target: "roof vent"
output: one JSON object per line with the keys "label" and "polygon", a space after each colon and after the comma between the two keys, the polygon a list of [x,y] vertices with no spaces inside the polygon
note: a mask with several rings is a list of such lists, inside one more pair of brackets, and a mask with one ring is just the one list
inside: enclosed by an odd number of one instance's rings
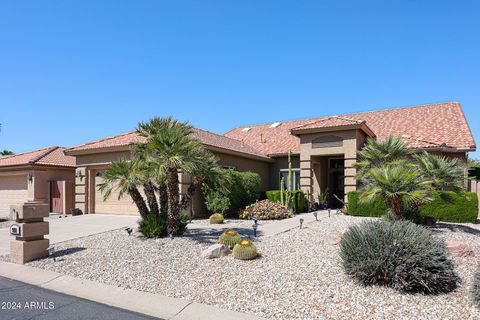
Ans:
{"label": "roof vent", "polygon": [[269,128],[274,128],[278,127],[281,123],[279,122],[275,122],[271,124]]}
{"label": "roof vent", "polygon": [[252,128],[247,127],[245,128],[244,128],[240,131],[245,132],[251,131],[249,130]]}

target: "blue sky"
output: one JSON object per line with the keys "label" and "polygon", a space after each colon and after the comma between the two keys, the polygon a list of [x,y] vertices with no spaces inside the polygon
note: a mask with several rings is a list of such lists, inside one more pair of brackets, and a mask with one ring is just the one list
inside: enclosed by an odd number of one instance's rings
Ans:
{"label": "blue sky", "polygon": [[135,129],[137,122],[155,116],[171,115],[201,128],[220,133],[241,125],[448,101],[460,101],[478,144],[480,140],[480,58],[480,1],[454,1],[180,1],[15,1],[0,1],[0,148],[19,152],[51,145],[73,145]]}

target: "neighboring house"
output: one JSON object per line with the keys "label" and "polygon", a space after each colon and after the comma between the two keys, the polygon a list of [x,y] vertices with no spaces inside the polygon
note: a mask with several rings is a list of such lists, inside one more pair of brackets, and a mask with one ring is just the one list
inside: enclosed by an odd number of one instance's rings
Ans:
{"label": "neighboring house", "polygon": [[[358,150],[362,148],[367,137],[383,139],[391,135],[401,136],[408,145],[417,149],[463,159],[467,159],[467,152],[476,150],[476,145],[460,105],[456,102],[443,103],[369,112],[279,122],[239,127],[220,135],[196,128],[195,136],[218,157],[222,166],[235,168],[240,171],[256,171],[262,179],[262,190],[279,189],[282,176],[287,181],[287,153],[292,151],[293,183],[296,189],[302,189],[315,200],[320,191],[328,190],[342,199],[348,192],[357,189],[355,164]],[[96,186],[102,182],[103,172],[113,160],[130,157],[130,143],[143,141],[134,131],[98,140],[66,149],[65,154],[76,157],[77,169],[76,173],[75,206],[87,213],[133,213],[138,211],[130,199],[118,199],[118,195],[113,195],[105,201]],[[201,197],[197,193],[193,206],[196,213],[203,213],[204,209]],[[181,191],[185,192],[189,183],[188,177],[181,177],[182,184]],[[330,206],[340,206],[334,197],[330,196]]]}
{"label": "neighboring house", "polygon": [[75,158],[64,154],[65,147],[49,147],[42,149],[14,155],[0,157],[0,217],[5,217],[9,216],[9,208],[12,204],[30,201],[39,201],[51,204],[51,212],[67,213],[74,206],[74,190]]}

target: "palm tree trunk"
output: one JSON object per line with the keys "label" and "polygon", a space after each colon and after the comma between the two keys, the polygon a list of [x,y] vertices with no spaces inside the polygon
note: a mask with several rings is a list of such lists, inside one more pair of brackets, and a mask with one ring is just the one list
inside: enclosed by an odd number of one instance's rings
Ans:
{"label": "palm tree trunk", "polygon": [[159,187],[158,189],[159,195],[160,210],[161,214],[166,216],[168,211],[168,196],[167,187],[166,183],[162,183]]}
{"label": "palm tree trunk", "polygon": [[181,210],[186,210],[191,202],[195,192],[197,188],[197,184],[194,180],[189,186],[185,195],[183,195],[180,206]]}
{"label": "palm tree trunk", "polygon": [[127,191],[136,205],[142,218],[145,219],[147,216],[149,212],[146,204],[143,198],[137,188],[131,188]]}
{"label": "palm tree trunk", "polygon": [[389,200],[389,211],[390,215],[393,220],[399,220],[403,218],[402,205],[402,199],[400,198],[394,198]]}
{"label": "palm tree trunk", "polygon": [[172,237],[177,234],[180,208],[179,203],[179,183],[178,172],[176,168],[168,168],[167,177],[167,183],[168,205],[168,214],[167,231],[169,236]]}
{"label": "palm tree trunk", "polygon": [[159,214],[159,210],[158,203],[156,198],[155,189],[153,183],[150,181],[148,181],[144,183],[144,190],[147,200],[148,205],[150,209],[150,213],[154,214],[158,216]]}

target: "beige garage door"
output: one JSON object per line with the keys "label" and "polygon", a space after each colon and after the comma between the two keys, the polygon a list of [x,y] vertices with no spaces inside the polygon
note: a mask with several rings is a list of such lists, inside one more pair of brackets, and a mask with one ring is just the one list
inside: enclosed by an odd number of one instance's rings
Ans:
{"label": "beige garage door", "polygon": [[108,199],[104,200],[102,193],[98,189],[98,185],[103,182],[103,171],[97,171],[95,174],[95,183],[96,187],[95,196],[95,202],[94,207],[95,213],[121,214],[139,214],[136,206],[133,202],[130,196],[126,195],[121,199],[119,200],[117,191],[112,192]]}
{"label": "beige garage door", "polygon": [[10,205],[27,201],[28,197],[27,183],[27,179],[26,175],[17,175],[13,176],[0,176],[0,217],[5,217],[9,216],[9,209]]}

